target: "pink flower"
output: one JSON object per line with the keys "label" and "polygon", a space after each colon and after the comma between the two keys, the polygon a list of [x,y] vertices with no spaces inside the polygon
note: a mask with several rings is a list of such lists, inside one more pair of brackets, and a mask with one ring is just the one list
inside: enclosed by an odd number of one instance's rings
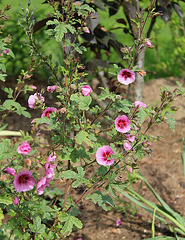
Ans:
{"label": "pink flower", "polygon": [[84,240],[82,238],[78,238],[77,240]]}
{"label": "pink flower", "polygon": [[26,142],[22,142],[22,143],[19,147],[18,145],[17,151],[19,154],[23,154],[24,156],[30,154],[28,153],[32,150],[31,149],[30,145]]}
{"label": "pink flower", "polygon": [[151,144],[148,140],[147,142],[148,146],[151,146],[152,144],[152,142]]}
{"label": "pink flower", "polygon": [[149,47],[153,46],[151,45],[153,44],[149,41],[151,40],[148,40],[144,43]]}
{"label": "pink flower", "polygon": [[46,162],[45,165],[45,169],[46,177],[50,179],[53,178],[54,172],[54,168],[58,165],[56,164],[51,165],[49,162]]}
{"label": "pink flower", "polygon": [[84,27],[83,29],[85,33],[90,33],[90,31],[88,27]]}
{"label": "pink flower", "polygon": [[28,79],[32,77],[32,73],[31,75],[27,75],[26,78]]}
{"label": "pink flower", "polygon": [[4,51],[3,49],[3,54],[8,54],[9,53],[9,49],[5,49]]}
{"label": "pink flower", "polygon": [[135,73],[127,69],[122,69],[118,74],[117,78],[119,82],[120,82],[125,85],[127,85],[135,81]]}
{"label": "pink flower", "polygon": [[49,181],[50,180],[45,177],[41,178],[38,182],[37,185],[36,189],[37,187],[37,195],[42,195],[44,192],[44,190],[46,186],[50,186]]}
{"label": "pink flower", "polygon": [[32,176],[32,172],[28,171],[24,171],[20,173],[15,177],[15,178],[13,182],[15,189],[19,192],[24,192],[29,191],[33,189],[36,181],[35,180]]}
{"label": "pink flower", "polygon": [[5,169],[4,168],[4,172],[13,176],[15,176],[16,172],[14,168],[8,167]]}
{"label": "pink flower", "polygon": [[43,96],[39,93],[35,93],[34,95],[30,95],[28,99],[28,104],[30,108],[36,108],[36,103],[40,101],[41,105],[42,105],[45,100]]}
{"label": "pink flower", "polygon": [[55,112],[56,114],[57,109],[53,107],[49,107],[45,109],[43,115],[42,113],[41,118],[45,117],[50,118],[49,114],[53,112]]}
{"label": "pink flower", "polygon": [[125,134],[126,138],[126,140],[127,140],[131,143],[133,143],[135,140],[135,136],[134,135],[132,136],[129,134]]}
{"label": "pink flower", "polygon": [[132,167],[129,167],[128,170],[131,174],[133,171]]}
{"label": "pink flower", "polygon": [[114,151],[112,150],[110,146],[105,145],[102,147],[98,148],[97,152],[96,153],[96,160],[100,165],[104,165],[104,166],[113,164],[114,160],[115,159],[107,159],[111,157],[111,155],[115,155]]}
{"label": "pink flower", "polygon": [[136,216],[137,220],[138,219],[142,218],[142,214],[138,213]]}
{"label": "pink flower", "polygon": [[47,162],[51,161],[55,161],[56,157],[54,154],[53,157],[51,153],[47,159]]}
{"label": "pink flower", "polygon": [[31,86],[34,91],[35,89],[36,91],[37,87],[33,85]]}
{"label": "pink flower", "polygon": [[147,108],[147,105],[144,103],[140,101],[135,101],[134,104],[135,107],[141,108],[144,107],[142,108]]}
{"label": "pink flower", "polygon": [[132,147],[130,143],[129,142],[125,142],[124,145],[124,149],[127,151],[131,150]]}
{"label": "pink flower", "polygon": [[126,115],[122,115],[122,116],[116,118],[115,121],[115,127],[118,132],[126,133],[126,132],[130,131],[131,127],[129,126],[133,123],[131,123]]}
{"label": "pink flower", "polygon": [[117,219],[116,222],[116,227],[118,227],[122,224],[122,220],[121,219]]}
{"label": "pink flower", "polygon": [[19,203],[19,200],[16,196],[13,200],[13,204],[16,205],[20,204]]}
{"label": "pink flower", "polygon": [[89,94],[93,91],[91,87],[88,85],[83,85],[85,86],[81,87],[81,91],[84,96],[89,96]]}
{"label": "pink flower", "polygon": [[48,92],[53,93],[57,88],[57,86],[55,85],[51,86],[48,86],[47,89]]}

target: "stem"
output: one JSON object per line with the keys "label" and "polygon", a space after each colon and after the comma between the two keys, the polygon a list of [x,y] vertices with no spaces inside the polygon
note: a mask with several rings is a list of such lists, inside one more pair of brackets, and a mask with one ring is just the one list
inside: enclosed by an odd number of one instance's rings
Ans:
{"label": "stem", "polygon": [[[103,111],[97,115],[91,123],[91,125],[100,117],[104,114],[111,105],[113,103],[113,99],[112,101],[111,99]],[[115,91],[115,95],[118,91],[119,87],[120,87],[121,83],[119,83],[116,90]]]}
{"label": "stem", "polygon": [[[64,201],[63,210],[67,204],[67,202],[70,186],[70,179],[67,179],[66,181],[65,190]],[[71,163],[69,159],[68,161],[68,169],[69,171],[71,167]]]}
{"label": "stem", "polygon": [[155,204],[147,200],[140,195],[136,192],[128,188],[125,189],[125,190],[127,193],[135,198],[137,198],[142,202],[149,206],[150,207],[154,210],[157,208],[157,212],[161,214],[161,215],[165,217],[175,224],[177,226],[185,233],[185,227],[180,224],[177,220],[167,213],[163,211]]}

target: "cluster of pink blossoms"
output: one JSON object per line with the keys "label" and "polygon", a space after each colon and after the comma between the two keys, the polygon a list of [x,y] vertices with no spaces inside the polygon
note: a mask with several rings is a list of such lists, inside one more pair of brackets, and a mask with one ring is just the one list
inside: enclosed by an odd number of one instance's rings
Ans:
{"label": "cluster of pink blossoms", "polygon": [[[33,189],[36,183],[36,181],[34,177],[32,176],[32,172],[30,171],[23,171],[16,175],[16,172],[14,168],[8,167],[4,169],[4,172],[13,176],[15,176],[13,183],[15,188],[17,192],[24,192],[29,191]],[[41,178],[37,183],[36,190],[37,188],[37,195],[42,195],[46,186],[50,186],[49,182],[51,181],[54,175],[54,167],[55,169],[57,165],[56,163],[52,164],[50,164],[50,162],[54,162],[57,156],[50,154],[45,164],[45,172],[46,176]],[[13,200],[13,204],[16,205],[18,205],[19,204],[19,200],[16,196]],[[25,155],[25,150],[24,148],[23,152],[19,152]],[[21,145],[26,143],[24,142]]]}
{"label": "cluster of pink blossoms", "polygon": [[41,106],[43,104],[45,100],[43,96],[39,93],[35,93],[34,95],[30,95],[28,99],[28,103],[29,107],[33,109],[36,108],[37,104],[37,102],[41,101],[39,102],[41,102]]}
{"label": "cluster of pink blossoms", "polygon": [[45,169],[46,177],[41,178],[38,182],[37,185],[37,195],[42,195],[46,186],[50,186],[49,183],[52,179],[54,174],[54,167],[55,169],[57,165],[56,163],[52,164],[49,163],[52,161],[54,162],[56,158],[56,156],[53,156],[51,153],[47,159],[47,162],[45,164]]}
{"label": "cluster of pink blossoms", "polygon": [[[125,115],[124,115],[117,117],[115,120],[115,129],[119,132],[125,134],[126,139],[126,141],[124,141],[124,148],[126,151],[130,151],[132,149],[131,142],[132,144],[135,140],[135,136],[130,134],[126,134],[124,133],[127,133],[131,130],[131,126],[132,124],[128,117]],[[104,165],[105,166],[110,165],[114,163],[115,159],[111,158],[111,155],[115,155],[114,151],[112,150],[110,146],[105,145],[102,147],[98,148],[97,152],[96,153],[96,160],[100,165]],[[125,85],[127,85],[135,81],[135,73],[127,69],[122,69],[118,74],[117,78],[119,82],[120,82]],[[145,108],[148,106],[147,105],[139,101],[135,101],[133,105],[137,108]],[[127,170],[130,172],[132,172],[132,168],[131,167]]]}

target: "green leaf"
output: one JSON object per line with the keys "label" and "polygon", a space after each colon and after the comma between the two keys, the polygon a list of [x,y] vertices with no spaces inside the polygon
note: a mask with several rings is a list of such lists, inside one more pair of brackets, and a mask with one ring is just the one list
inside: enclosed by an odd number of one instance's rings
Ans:
{"label": "green leaf", "polygon": [[89,196],[88,194],[86,197],[86,199],[90,199],[94,202],[93,203],[97,204],[96,203],[100,206],[106,211],[107,211],[107,207],[106,204],[108,204],[112,206],[113,207],[114,207],[114,203],[112,199],[109,195],[103,195],[100,191],[96,191],[95,193]]}
{"label": "green leaf", "polygon": [[102,90],[104,91],[98,96],[98,100],[102,100],[109,99],[113,101],[114,102],[116,98],[116,94],[115,94],[111,92],[110,92],[108,88],[106,88],[98,87]]}
{"label": "green leaf", "polygon": [[29,226],[32,232],[38,233],[42,233],[46,231],[45,230],[46,226],[43,224],[41,224],[41,218],[38,216],[33,219],[33,224],[29,224]]}
{"label": "green leaf", "polygon": [[13,100],[6,100],[3,104],[3,108],[4,106],[7,110],[11,110],[15,112],[19,115],[24,115],[26,117],[30,118],[31,116],[29,112],[25,111],[26,109],[26,108],[21,106],[18,102],[16,102]]}
{"label": "green leaf", "polygon": [[92,142],[88,137],[89,136],[88,133],[83,130],[81,130],[75,137],[75,139],[78,144],[82,144],[84,142],[88,145],[92,147],[93,148],[94,148],[94,144]]}
{"label": "green leaf", "polygon": [[72,187],[75,188],[76,188],[83,183],[84,183],[85,179],[83,179],[83,177],[85,173],[84,169],[81,167],[77,167],[78,174],[75,182],[73,182]]}
{"label": "green leaf", "polygon": [[172,216],[183,226],[185,226],[185,219],[179,214],[171,209],[167,203],[158,195],[152,187],[147,181],[144,177],[140,172],[138,172],[141,178],[145,183],[150,190],[156,198],[160,203],[166,212]]}
{"label": "green leaf", "polygon": [[[132,196],[126,193],[125,191],[127,191],[127,190],[126,188],[124,192],[123,188],[123,187],[118,186],[120,185],[115,185],[114,188],[125,197],[132,201],[133,202],[140,207],[147,211],[151,214],[153,215],[154,211],[148,207],[143,204],[143,203],[139,201],[139,199],[135,196],[134,195]],[[167,224],[167,223],[160,215],[156,214],[156,218],[157,218],[162,222],[165,224]],[[157,206],[155,203],[154,206]]]}
{"label": "green leaf", "polygon": [[56,31],[55,35],[56,39],[57,42],[61,42],[64,36],[64,34],[66,34],[68,32],[66,26],[67,25],[63,22],[60,22],[55,28],[55,33]]}
{"label": "green leaf", "polygon": [[81,110],[85,110],[86,112],[89,108],[89,104],[90,105],[92,100],[91,96],[80,96],[77,94],[72,94],[70,98],[71,101],[75,101],[78,105],[79,103],[79,109]]}
{"label": "green leaf", "polygon": [[142,123],[143,123],[147,114],[144,109],[145,108],[139,108],[138,111],[137,115],[139,119],[141,122]]}
{"label": "green leaf", "polygon": [[6,87],[2,89],[4,92],[8,93],[8,98],[13,98],[13,92],[12,88],[6,88]]}
{"label": "green leaf", "polygon": [[6,205],[8,205],[12,204],[12,198],[7,195],[4,193],[5,194],[1,194],[0,197],[0,203],[2,203]]}
{"label": "green leaf", "polygon": [[4,215],[2,209],[0,207],[0,225],[2,225],[2,220],[4,217]]}
{"label": "green leaf", "polygon": [[[162,236],[156,236],[158,237],[149,238],[144,240],[159,240],[157,239],[161,240],[159,239],[164,240],[175,240],[175,238],[174,237]],[[181,239],[182,239],[182,238],[181,237]]]}
{"label": "green leaf", "polygon": [[79,229],[81,229],[83,226],[82,222],[77,218],[66,213],[61,213],[58,218],[60,222],[64,223],[64,225],[61,232],[63,233],[61,234],[66,234],[68,237],[71,233],[74,225]]}
{"label": "green leaf", "polygon": [[62,173],[60,176],[62,178],[70,179],[77,178],[77,175],[79,175],[75,172],[71,170],[67,170],[67,171]]}
{"label": "green leaf", "polygon": [[85,159],[89,159],[89,157],[86,153],[85,148],[82,144],[78,149],[76,148],[73,149],[70,155],[70,160],[74,163],[78,162],[79,160],[83,158]]}
{"label": "green leaf", "polygon": [[115,106],[117,107],[118,112],[123,111],[121,112],[128,113],[130,112],[130,107],[132,107],[132,103],[126,99],[122,100],[120,100],[115,102]]}
{"label": "green leaf", "polygon": [[181,152],[180,153],[183,166],[184,172],[184,177],[185,175],[185,139],[182,133],[182,139],[183,147],[183,151]]}
{"label": "green leaf", "polygon": [[56,20],[50,21],[49,21],[45,24],[50,25],[56,25],[55,29],[52,31],[48,31],[49,35],[51,33],[52,35],[53,31],[55,33],[55,37],[57,42],[61,42],[63,40],[64,34],[66,34],[68,31],[72,33],[73,35],[76,31],[75,28],[69,24],[67,24],[64,22],[60,22],[55,19]]}
{"label": "green leaf", "polygon": [[5,78],[7,75],[8,74],[0,73],[0,80],[4,82],[5,82],[6,79]]}
{"label": "green leaf", "polygon": [[174,130],[175,126],[175,119],[174,119],[169,115],[171,114],[166,114],[167,119],[167,123],[171,124],[170,125],[170,129],[173,130]]}
{"label": "green leaf", "polygon": [[89,108],[89,104],[90,105],[92,100],[91,96],[80,96],[79,107],[80,110],[85,110],[86,112]]}
{"label": "green leaf", "polygon": [[[11,144],[10,139],[3,139],[0,143],[0,160],[9,159],[11,159],[14,154],[15,154],[11,146]],[[11,148],[11,152],[10,150]]]}
{"label": "green leaf", "polygon": [[79,45],[81,44],[76,44],[75,43],[74,48],[77,52],[81,54],[86,51],[87,51],[86,47],[82,46]]}
{"label": "green leaf", "polygon": [[77,167],[77,169],[78,173],[75,172],[71,170],[67,170],[67,171],[62,173],[60,176],[61,178],[72,179],[76,179],[76,181],[74,181],[72,185],[74,187],[72,188],[77,188],[78,186],[86,181],[87,180],[83,178],[83,177],[85,173],[85,172],[82,167]]}

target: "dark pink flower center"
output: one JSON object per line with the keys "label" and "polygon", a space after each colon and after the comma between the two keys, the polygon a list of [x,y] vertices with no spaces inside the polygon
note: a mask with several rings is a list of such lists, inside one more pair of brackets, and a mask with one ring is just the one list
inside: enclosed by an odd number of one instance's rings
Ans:
{"label": "dark pink flower center", "polygon": [[107,158],[110,157],[111,157],[110,154],[110,152],[105,152],[107,153],[103,153],[103,156],[106,161],[107,161]]}
{"label": "dark pink flower center", "polygon": [[52,113],[51,109],[50,111],[47,111],[45,115],[48,119],[49,117],[50,119],[49,114]]}
{"label": "dark pink flower center", "polygon": [[125,70],[124,72],[123,70],[122,77],[124,77],[126,79],[131,77],[131,73]]}
{"label": "dark pink flower center", "polygon": [[127,126],[127,125],[126,121],[122,120],[119,120],[118,125],[119,128],[123,128]]}
{"label": "dark pink flower center", "polygon": [[29,176],[25,175],[21,175],[23,176],[20,176],[18,180],[19,184],[26,183],[29,178]]}

